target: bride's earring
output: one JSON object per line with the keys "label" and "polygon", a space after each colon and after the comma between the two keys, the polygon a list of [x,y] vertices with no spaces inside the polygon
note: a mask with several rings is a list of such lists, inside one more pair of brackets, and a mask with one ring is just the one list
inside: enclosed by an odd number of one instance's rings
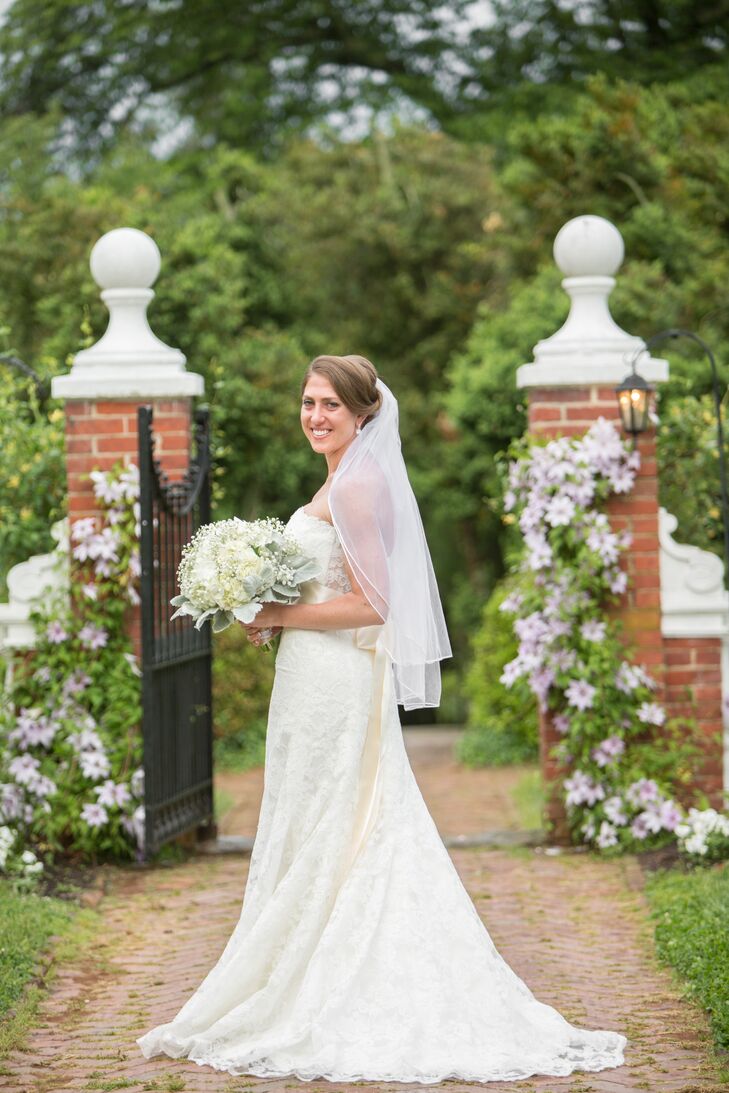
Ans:
{"label": "bride's earring", "polygon": [[360,425],[357,425],[355,431],[358,436],[360,434],[362,430]]}

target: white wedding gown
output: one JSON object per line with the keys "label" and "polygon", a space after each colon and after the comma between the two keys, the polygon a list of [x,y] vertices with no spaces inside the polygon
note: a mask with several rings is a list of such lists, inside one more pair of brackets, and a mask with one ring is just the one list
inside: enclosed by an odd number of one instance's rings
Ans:
{"label": "white wedding gown", "polygon": [[[393,688],[391,661],[377,640],[381,626],[356,630],[324,631],[285,629],[280,640],[267,729],[264,793],[240,918],[219,960],[175,1017],[136,1040],[146,1058],[164,1053],[238,1075],[433,1084],[450,1078],[479,1082],[597,1070],[622,1065],[626,1037],[614,1031],[589,1031],[572,1026],[554,1009],[539,1001],[501,958],[460,879],[423,800],[406,755]],[[315,554],[322,567],[321,580],[306,583],[304,600],[317,603],[349,589],[337,534],[330,524],[299,509],[288,524],[306,551]]]}

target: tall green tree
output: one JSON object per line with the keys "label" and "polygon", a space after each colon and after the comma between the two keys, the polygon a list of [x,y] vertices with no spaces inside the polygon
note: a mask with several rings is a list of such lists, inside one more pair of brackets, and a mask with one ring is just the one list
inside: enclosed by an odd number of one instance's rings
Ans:
{"label": "tall green tree", "polygon": [[582,81],[598,72],[643,83],[667,81],[720,61],[729,47],[729,4],[724,0],[703,4],[688,0],[582,0],[578,4],[561,0],[492,0],[492,21],[486,26],[474,29],[472,36],[474,47],[484,47],[484,57],[478,71],[484,85],[494,92],[505,86],[559,84]]}
{"label": "tall green tree", "polygon": [[726,62],[729,45],[729,2],[699,3],[691,0],[521,0],[491,0],[491,18],[483,25],[473,26],[468,38],[468,70],[463,75],[458,95],[469,105],[447,121],[451,132],[467,139],[487,139],[501,144],[516,119],[531,121],[539,114],[570,115],[576,100],[575,92],[597,74],[642,85],[671,82]]}
{"label": "tall green tree", "polygon": [[137,140],[120,140],[89,179],[73,180],[49,166],[42,149],[48,132],[43,123],[20,125],[14,119],[5,123],[6,141],[25,139],[27,153],[13,158],[4,187],[5,217],[0,217],[0,278],[6,286],[0,309],[22,357],[58,371],[79,344],[79,329],[85,315],[98,338],[108,318],[88,271],[88,252],[101,233],[123,223],[151,232],[161,248],[164,263],[149,316],[160,337],[186,351],[191,368],[205,375],[219,436],[218,458],[227,510],[253,516],[267,510],[283,516],[321,483],[321,467],[304,445],[298,422],[298,385],[308,360],[319,352],[361,352],[369,355],[399,397],[405,449],[415,488],[422,499],[444,583],[465,566],[453,534],[451,499],[442,505],[429,480],[444,442],[441,406],[445,365],[451,353],[465,342],[481,299],[498,276],[498,251],[483,224],[493,203],[491,155],[487,149],[459,144],[435,132],[404,128],[388,139],[377,136],[350,146],[293,140],[274,164],[222,145],[203,156],[184,152],[161,164]]}
{"label": "tall green tree", "polygon": [[63,136],[81,152],[96,152],[134,121],[155,131],[180,119],[193,119],[197,134],[206,140],[227,141],[267,155],[281,147],[288,135],[329,114],[369,105],[375,109],[414,104],[436,118],[457,110],[458,57],[463,50],[460,27],[472,0],[453,0],[447,7],[435,0],[392,0],[217,0],[214,7],[202,0],[150,4],[143,0],[95,0],[81,4],[72,0],[15,0],[0,31],[0,52],[4,57],[0,101],[2,115],[44,114],[56,107],[64,121]]}
{"label": "tall green tree", "polygon": [[515,117],[569,109],[573,91],[596,72],[645,84],[671,80],[725,61],[729,36],[729,0],[700,4],[692,0],[493,0],[486,21],[474,0],[295,0],[218,0],[213,7],[204,0],[149,4],[146,0],[13,0],[0,27],[0,116],[59,114],[60,147],[78,163],[94,158],[130,125],[146,131],[150,139],[177,127],[205,146],[218,141],[242,146],[268,157],[277,153],[290,135],[326,118],[347,124],[364,108],[396,114],[406,109],[454,136],[500,140]]}

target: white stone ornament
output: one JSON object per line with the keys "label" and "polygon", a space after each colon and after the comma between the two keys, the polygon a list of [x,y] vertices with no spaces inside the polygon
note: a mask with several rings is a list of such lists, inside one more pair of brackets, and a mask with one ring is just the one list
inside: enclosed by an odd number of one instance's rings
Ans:
{"label": "white stone ornament", "polygon": [[[641,338],[630,335],[615,323],[610,312],[608,300],[615,283],[615,277],[624,257],[623,239],[615,225],[600,216],[584,215],[568,221],[556,235],[553,250],[556,263],[565,276],[561,284],[571,299],[570,313],[563,326],[552,336],[539,342],[534,349],[534,361],[517,369],[517,387],[544,387],[606,385],[619,384],[631,370],[631,361],[646,345]],[[642,353],[635,368],[650,383],[668,380],[668,362]]]}
{"label": "white stone ornament", "polygon": [[[36,639],[35,627],[30,617],[31,611],[38,603],[59,592],[68,595],[69,579],[68,553],[68,518],[55,523],[51,529],[51,535],[60,546],[55,551],[31,557],[9,569],[7,576],[8,600],[0,603],[0,652],[34,647]],[[5,686],[9,687],[12,678],[13,658],[7,656]]]}
{"label": "white stone ornament", "polygon": [[[54,584],[57,579],[56,565],[57,559],[53,553],[34,556],[11,568],[7,575],[8,601],[0,603],[0,650],[7,650],[33,647],[35,643],[35,629],[30,617],[33,602],[46,586]],[[9,660],[6,668],[10,668]]]}
{"label": "white stone ornament", "polygon": [[153,239],[142,231],[132,228],[118,228],[107,233],[99,239],[92,249],[90,257],[90,267],[93,278],[102,290],[138,288],[150,289],[159,274],[161,266],[161,257],[159,249]]}
{"label": "white stone ornament", "polygon": [[674,515],[660,507],[659,512],[660,572],[662,632],[666,637],[719,637],[726,639],[729,634],[729,594],[724,585],[724,567],[722,559],[714,553],[689,544],[676,542],[673,538],[678,522]]}
{"label": "white stone ornament", "polygon": [[186,371],[184,353],[167,345],[152,332],[147,317],[147,307],[155,295],[151,287],[159,273],[161,262],[160,251],[152,238],[138,229],[125,227],[112,230],[98,240],[91,252],[90,265],[93,277],[102,290],[101,297],[111,313],[107,330],[95,345],[76,354],[71,372],[52,380],[52,396],[70,399],[132,399],[188,397],[203,394],[204,382],[200,375]]}

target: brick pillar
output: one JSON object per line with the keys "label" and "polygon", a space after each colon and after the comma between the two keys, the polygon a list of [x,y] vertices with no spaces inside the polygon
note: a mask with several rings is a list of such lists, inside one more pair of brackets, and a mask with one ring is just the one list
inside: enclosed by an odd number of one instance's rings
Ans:
{"label": "brick pillar", "polygon": [[[640,436],[641,465],[631,495],[612,495],[606,508],[613,530],[630,532],[633,542],[623,558],[630,582],[625,597],[610,612],[619,619],[633,659],[648,670],[658,685],[655,699],[664,705],[668,718],[684,717],[697,720],[703,754],[687,778],[684,803],[689,803],[693,790],[701,790],[715,806],[721,807],[726,776],[723,755],[723,731],[726,718],[721,693],[729,694],[729,597],[725,589],[723,565],[718,557],[670,539],[676,520],[659,507],[654,430]],[[568,319],[557,333],[535,346],[533,362],[518,368],[517,385],[528,389],[530,432],[550,436],[582,434],[599,416],[620,424],[614,387],[626,377],[634,360],[641,375],[652,385],[668,379],[668,363],[645,355],[643,341],[624,332],[611,318],[608,301],[623,254],[622,238],[614,225],[599,217],[583,215],[567,223],[557,235],[554,246],[555,261],[566,276],[561,284],[572,300]],[[568,830],[559,787],[563,774],[548,753],[560,738],[548,716],[540,716],[540,759],[547,792],[546,816],[556,840],[568,840]]]}
{"label": "brick pillar", "polygon": [[[611,608],[610,614],[620,619],[626,642],[632,649],[633,659],[650,671],[661,687],[663,672],[663,643],[661,627],[658,515],[658,484],[655,453],[655,430],[640,437],[641,463],[632,492],[628,495],[612,495],[606,507],[613,531],[628,531],[632,537],[632,546],[625,554],[623,564],[628,573],[629,587],[620,604]],[[528,428],[532,434],[551,437],[582,435],[600,416],[621,428],[614,388],[595,384],[588,387],[534,387],[529,391]],[[540,713],[540,761],[546,792],[546,812],[553,838],[568,842],[569,832],[559,787],[566,773],[548,753],[562,739],[548,714]],[[660,688],[656,696],[658,701],[663,701]]]}
{"label": "brick pillar", "polygon": [[[557,235],[554,246],[555,261],[566,276],[561,284],[571,299],[570,315],[561,330],[535,347],[533,362],[518,369],[517,385],[528,389],[528,431],[548,437],[582,435],[600,416],[620,426],[614,387],[627,376],[631,360],[645,344],[619,328],[610,315],[608,299],[624,254],[622,238],[613,224],[597,216],[581,216],[567,223]],[[607,509],[613,530],[628,530],[634,538],[626,559],[630,588],[620,605],[613,610],[620,620],[636,661],[646,666],[663,686],[658,519],[658,487],[655,456],[655,437],[653,431],[640,438],[641,465],[632,494],[611,497]],[[569,834],[560,786],[565,773],[548,753],[561,739],[548,714],[540,714],[540,758],[546,798],[545,818],[555,842],[569,842]],[[640,373],[652,384],[668,378],[667,362],[641,356]]]}
{"label": "brick pillar", "polygon": [[[156,454],[169,478],[182,477],[189,462],[192,399],[203,392],[202,377],[186,371],[184,354],[166,345],[153,334],[147,322],[146,309],[154,294],[150,287],[159,273],[160,255],[155,243],[147,235],[135,229],[123,228],[109,232],[98,241],[91,253],[91,270],[111,315],[106,333],[94,346],[77,354],[70,373],[53,379],[53,395],[66,399],[66,453],[69,519],[101,515],[88,474],[92,469],[109,470],[118,462],[138,464],[137,412],[140,405],[153,405]],[[128,630],[138,656],[141,652],[140,609],[129,606]]]}
{"label": "brick pillar", "polygon": [[[663,670],[663,641],[661,633],[660,566],[660,546],[658,532],[658,487],[655,430],[651,428],[639,441],[641,461],[634,487],[629,495],[612,495],[606,507],[613,531],[628,531],[633,539],[625,558],[629,586],[618,614],[641,663],[659,678]],[[534,388],[529,392],[528,430],[536,435],[559,436],[581,435],[601,416],[621,429],[614,388],[594,385],[589,387]]]}

